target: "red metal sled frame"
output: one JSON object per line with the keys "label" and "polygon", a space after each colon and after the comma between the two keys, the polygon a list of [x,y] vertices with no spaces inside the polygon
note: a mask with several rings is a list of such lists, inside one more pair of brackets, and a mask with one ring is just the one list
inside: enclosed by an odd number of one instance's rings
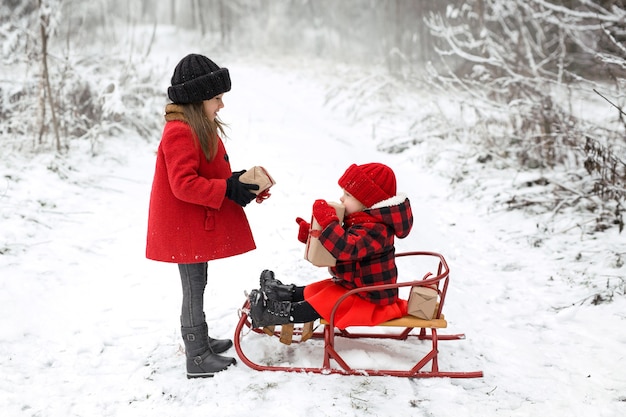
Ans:
{"label": "red metal sled frame", "polygon": [[[239,357],[247,366],[259,371],[273,371],[352,375],[387,376],[418,378],[435,377],[468,378],[483,377],[483,371],[459,372],[448,372],[439,370],[438,357],[438,342],[445,340],[459,340],[465,338],[464,334],[439,335],[437,329],[448,327],[442,312],[449,282],[449,268],[443,256],[434,252],[414,252],[397,253],[395,257],[414,256],[429,256],[438,258],[437,276],[429,272],[421,280],[354,289],[348,292],[337,301],[332,311],[329,323],[322,319],[323,332],[313,332],[313,338],[324,339],[324,348],[323,363],[321,367],[278,366],[257,364],[249,359],[244,353],[241,346],[241,337],[245,327],[252,328],[248,316],[249,302],[247,299],[240,311],[240,318],[234,334],[234,344]],[[350,295],[375,288],[382,289],[409,287],[414,286],[435,286],[439,294],[439,305],[432,320],[422,320],[412,316],[390,321],[370,328],[387,327],[400,327],[404,329],[399,333],[374,332],[370,333],[354,333],[347,330],[334,329],[335,314],[340,304]],[[336,350],[335,341],[336,336],[348,338],[364,338],[406,340],[410,337],[423,341],[427,340],[431,341],[431,350],[420,357],[412,368],[404,370],[390,369],[356,369],[350,366],[342,355]],[[301,335],[301,329],[295,329],[294,334]],[[263,333],[261,329],[251,329],[256,333]],[[339,366],[331,366],[331,359]],[[273,335],[280,336],[278,331]],[[412,332],[419,329],[418,333]]]}

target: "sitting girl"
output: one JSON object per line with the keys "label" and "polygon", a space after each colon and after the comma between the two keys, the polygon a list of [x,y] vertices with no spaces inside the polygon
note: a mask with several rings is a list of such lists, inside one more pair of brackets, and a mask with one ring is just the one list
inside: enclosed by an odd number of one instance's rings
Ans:
{"label": "sitting girl", "polygon": [[[352,289],[376,285],[397,283],[394,237],[405,238],[412,229],[413,218],[409,200],[404,194],[396,194],[396,179],[393,170],[382,163],[369,163],[362,165],[351,165],[337,182],[344,192],[340,200],[345,207],[345,217],[342,225],[334,209],[324,200],[316,200],[313,206],[313,215],[322,228],[318,241],[337,259],[336,266],[329,268],[332,277],[306,286],[286,285],[276,279],[272,271],[266,270],[261,273],[259,289],[252,290],[249,296],[250,304],[250,316],[253,328],[292,323],[307,323],[322,317],[329,322],[332,309],[339,298]],[[350,296],[342,302],[335,314],[335,326],[341,329],[351,326],[371,326],[406,315],[406,301],[399,299],[397,289],[361,291]],[[296,218],[299,228],[298,240],[306,244],[311,225],[302,218]]]}

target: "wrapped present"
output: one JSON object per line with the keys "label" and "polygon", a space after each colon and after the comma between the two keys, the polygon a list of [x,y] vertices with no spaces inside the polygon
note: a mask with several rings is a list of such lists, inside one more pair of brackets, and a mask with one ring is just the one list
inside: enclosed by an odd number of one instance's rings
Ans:
{"label": "wrapped present", "polygon": [[259,185],[259,190],[249,190],[257,195],[263,192],[273,186],[276,182],[269,174],[265,168],[261,166],[255,166],[248,170],[239,177],[239,181],[243,183],[250,184],[255,184]]}
{"label": "wrapped present", "polygon": [[437,304],[438,298],[438,293],[436,289],[428,287],[414,286],[412,288],[409,296],[407,309],[409,314],[422,319],[429,320],[433,318]]}
{"label": "wrapped present", "polygon": [[[305,252],[305,259],[312,263],[314,266],[327,267],[333,266],[336,264],[336,260],[328,250],[319,242],[319,238],[322,228],[314,217],[312,215],[311,224],[311,229],[307,240]],[[340,221],[343,219],[345,212],[345,207],[338,203],[328,202],[329,205],[334,208]]]}

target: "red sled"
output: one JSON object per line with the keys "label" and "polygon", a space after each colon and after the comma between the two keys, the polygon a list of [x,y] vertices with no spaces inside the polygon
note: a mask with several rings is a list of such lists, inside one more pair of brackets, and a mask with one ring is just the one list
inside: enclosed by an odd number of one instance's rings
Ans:
{"label": "red sled", "polygon": [[[415,252],[396,253],[396,258],[414,257],[436,263],[436,275],[430,272],[426,273],[421,279],[405,282],[353,289],[339,299],[332,310],[330,320],[320,320],[316,329],[312,330],[309,323],[293,328],[282,326],[281,330],[253,328],[247,314],[250,302],[247,299],[240,311],[240,317],[234,334],[234,344],[240,360],[251,368],[260,371],[274,371],[328,374],[407,377],[414,378],[437,377],[462,378],[475,378],[484,376],[482,371],[461,372],[457,371],[442,371],[439,367],[439,341],[458,340],[466,338],[464,334],[438,335],[438,329],[447,328],[447,322],[442,314],[449,282],[449,268],[443,256],[436,252]],[[358,292],[379,289],[403,288],[404,287],[424,287],[437,290],[438,295],[431,320],[409,315],[373,326],[356,328],[336,329],[334,325],[336,312],[340,304],[349,296]],[[292,335],[300,336],[301,340],[293,340],[295,344],[294,349],[306,339],[314,339],[309,343],[316,343],[315,339],[323,339],[323,359],[320,367],[302,366],[292,364],[283,366],[269,363],[256,363],[245,354],[242,347],[242,338],[247,337],[246,343],[252,343],[252,337],[265,337],[269,334],[280,339],[285,343],[285,332],[288,332],[288,344],[292,343]],[[350,339],[371,340],[372,348],[377,349],[376,340],[396,340],[414,344],[409,350],[413,356],[406,368],[396,369],[380,369],[349,364],[348,355],[341,353],[336,341],[343,338]],[[391,358],[395,364],[403,361],[396,360],[392,347]]]}

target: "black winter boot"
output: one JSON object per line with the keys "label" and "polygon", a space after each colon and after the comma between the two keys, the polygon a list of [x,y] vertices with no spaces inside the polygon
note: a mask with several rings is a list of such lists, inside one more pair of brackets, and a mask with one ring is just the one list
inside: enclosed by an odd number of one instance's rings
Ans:
{"label": "black winter boot", "polygon": [[294,284],[286,285],[276,279],[273,271],[265,270],[261,273],[260,280],[260,288],[261,290],[269,300],[276,301],[293,301],[293,295],[296,287]]}
{"label": "black winter boot", "polygon": [[233,345],[233,343],[231,339],[216,339],[209,337],[209,344],[210,348],[213,353],[218,354],[222,353],[230,349]]}
{"label": "black winter boot", "polygon": [[250,305],[250,316],[253,328],[264,327],[274,325],[279,325],[291,323],[291,302],[285,301],[265,300],[262,291],[254,289],[249,295]]}
{"label": "black winter boot", "polygon": [[186,351],[186,360],[187,378],[212,377],[214,373],[222,371],[237,362],[234,358],[219,355],[212,351],[209,341],[207,324],[205,323],[194,327],[181,327],[181,331]]}
{"label": "black winter boot", "polygon": [[[230,349],[233,345],[232,340],[228,339],[214,339],[209,336],[208,335],[209,345],[213,353],[219,354],[224,352]],[[208,327],[206,324],[206,316],[204,312],[203,313],[204,323],[199,326],[203,327],[207,326],[207,335],[208,333]],[[204,333],[204,329],[202,327],[201,331]],[[181,318],[181,324],[183,321],[181,316]]]}

